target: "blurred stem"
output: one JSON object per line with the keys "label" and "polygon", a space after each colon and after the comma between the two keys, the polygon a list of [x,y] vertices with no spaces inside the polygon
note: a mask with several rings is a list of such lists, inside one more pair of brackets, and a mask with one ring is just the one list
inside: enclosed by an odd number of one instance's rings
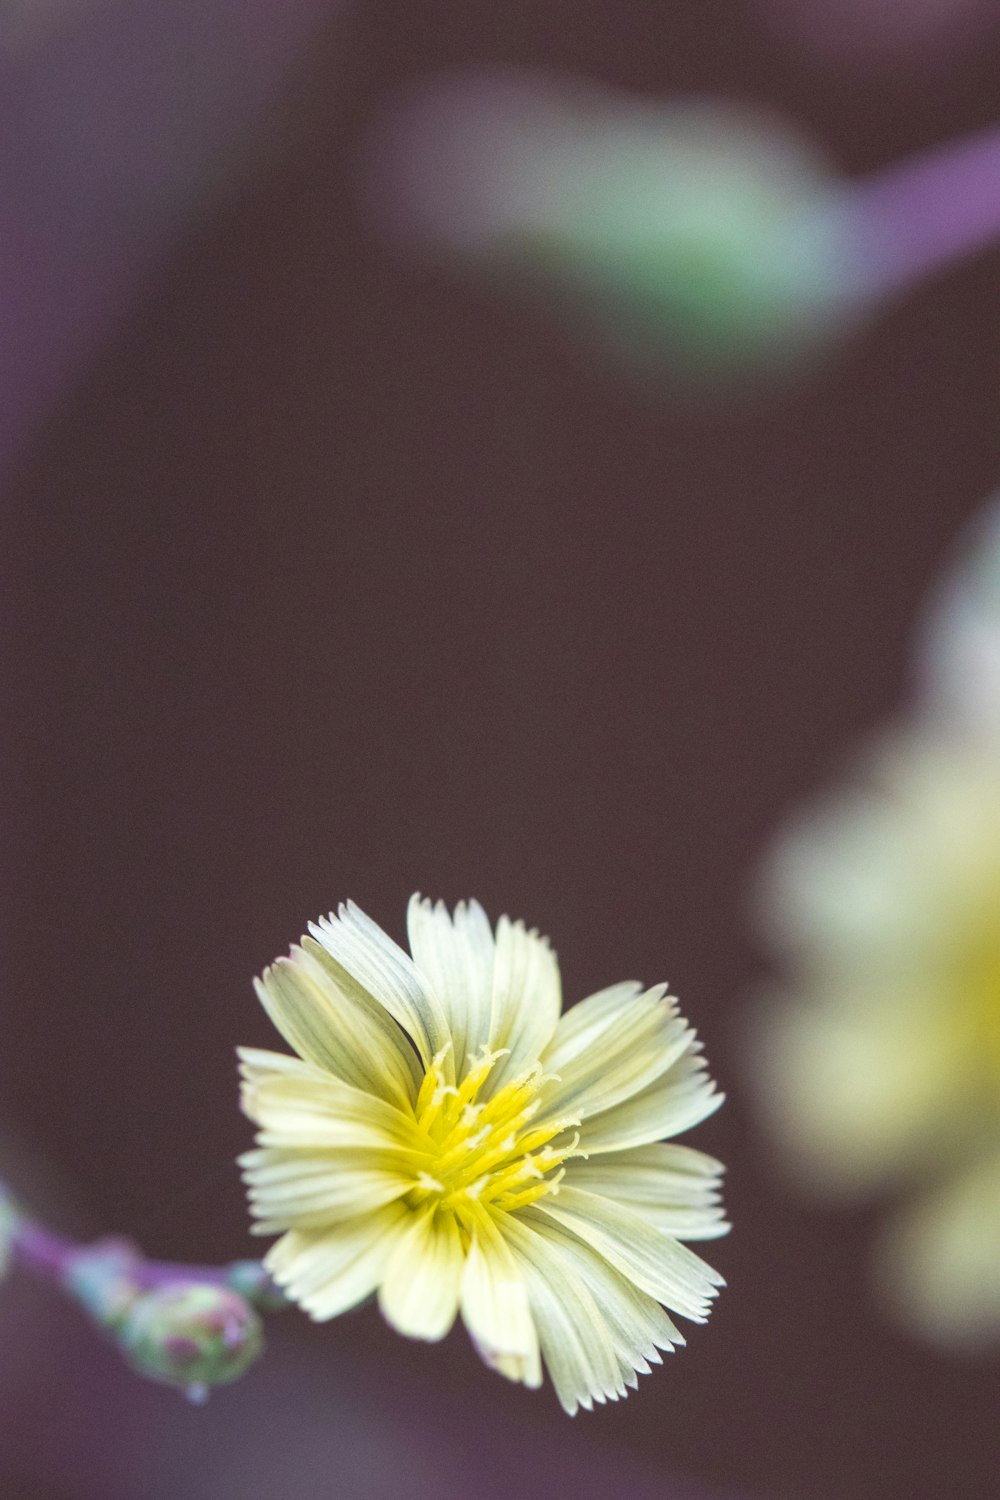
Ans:
{"label": "blurred stem", "polygon": [[[116,1252],[123,1259],[128,1259],[131,1280],[138,1289],[147,1290],[181,1281],[196,1281],[202,1284],[231,1285],[233,1265],[211,1266],[148,1260],[127,1240],[103,1239],[87,1246],[79,1245],[46,1229],[33,1221],[22,1219],[14,1231],[13,1244],[17,1259],[29,1269],[44,1276],[62,1281],[82,1256],[91,1256],[97,1251]],[[255,1262],[236,1262],[238,1266],[260,1264]]]}
{"label": "blurred stem", "polygon": [[963,257],[977,253],[1000,237],[1000,125],[987,129],[876,174],[847,189],[845,208],[856,217],[865,253],[865,291],[879,297],[904,288]]}
{"label": "blurred stem", "polygon": [[16,1261],[32,1273],[56,1282],[81,1300],[78,1274],[82,1266],[106,1264],[119,1280],[126,1280],[136,1292],[184,1283],[224,1287],[233,1290],[263,1310],[273,1310],[286,1304],[283,1296],[259,1261],[241,1260],[215,1267],[148,1259],[127,1239],[108,1237],[84,1246],[56,1233],[24,1214],[14,1203],[0,1183],[0,1202],[10,1220],[9,1241]]}
{"label": "blurred stem", "polygon": [[57,1280],[61,1279],[69,1259],[76,1247],[69,1241],[47,1230],[40,1225],[19,1215],[16,1219],[11,1241],[16,1259],[32,1271]]}
{"label": "blurred stem", "polygon": [[106,1237],[84,1246],[56,1233],[23,1212],[0,1181],[0,1250],[31,1273],[56,1284],[118,1348],[132,1369],[140,1375],[174,1387],[201,1403],[211,1387],[237,1380],[262,1355],[264,1344],[261,1314],[288,1305],[260,1261],[239,1261],[218,1267],[149,1260],[127,1239]]}

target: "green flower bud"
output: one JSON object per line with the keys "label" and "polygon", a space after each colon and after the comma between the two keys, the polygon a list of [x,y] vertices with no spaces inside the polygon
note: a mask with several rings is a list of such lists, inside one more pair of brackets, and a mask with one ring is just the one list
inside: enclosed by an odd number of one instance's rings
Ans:
{"label": "green flower bud", "polygon": [[2,1187],[0,1187],[0,1276],[4,1275],[10,1263],[19,1220],[19,1216],[12,1202]]}
{"label": "green flower bud", "polygon": [[546,211],[532,224],[510,234],[506,247],[562,284],[625,356],[643,363],[665,359],[689,371],[719,372],[793,360],[824,339],[853,307],[857,285],[850,225],[829,177],[792,135],[771,123],[703,102],[609,118],[602,132],[570,132],[549,178]]}
{"label": "green flower bud", "polygon": [[177,1282],[138,1294],[124,1312],[114,1332],[129,1363],[139,1374],[185,1389],[195,1399],[203,1398],[209,1386],[231,1382],[240,1377],[264,1350],[261,1319],[243,1297],[225,1287],[209,1283]]}
{"label": "green flower bud", "polygon": [[93,1320],[101,1326],[113,1330],[138,1295],[137,1269],[142,1262],[138,1252],[127,1240],[109,1237],[77,1250],[68,1256],[62,1274],[63,1284]]}
{"label": "green flower bud", "polygon": [[554,294],[618,356],[641,370],[712,380],[789,367],[816,351],[863,311],[863,252],[843,184],[802,138],[778,117],[702,97],[654,103],[552,78],[514,72],[478,75],[426,88],[400,108],[375,147],[376,210],[392,231],[525,289]]}

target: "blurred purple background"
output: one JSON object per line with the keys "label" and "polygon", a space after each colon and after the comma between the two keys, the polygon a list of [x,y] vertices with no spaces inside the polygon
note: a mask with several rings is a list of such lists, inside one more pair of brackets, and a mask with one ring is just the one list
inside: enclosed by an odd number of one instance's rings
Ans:
{"label": "blurred purple background", "polygon": [[[129,1232],[158,1255],[198,1260],[254,1253],[233,1158],[251,1134],[236,1105],[234,1043],[272,1043],[249,978],[334,902],[350,894],[398,937],[411,890],[521,915],[553,936],[569,999],[625,976],[672,981],[731,1099],[691,1142],[725,1158],[734,1234],[713,1253],[730,1284],[709,1324],[625,1403],[568,1422],[551,1394],[517,1391],[481,1367],[460,1334],[432,1349],[399,1340],[370,1309],[318,1330],[292,1312],[273,1324],[270,1360],[199,1410],[129,1377],[68,1311],[20,1279],[0,1293],[0,1493],[37,1500],[415,1495],[795,1496],[800,1500],[974,1500],[990,1492],[1000,1455],[998,1363],[948,1361],[888,1326],[868,1293],[866,1212],[835,1218],[792,1200],[760,1146],[740,1078],[743,1002],[759,966],[746,930],[747,891],[757,857],[776,822],[900,696],[916,612],[956,530],[997,483],[996,255],[966,265],[890,310],[827,367],[778,398],[704,411],[626,384],[561,322],[380,248],[359,218],[359,144],[399,83],[434,70],[500,62],[553,67],[656,97],[697,89],[783,108],[853,175],[991,123],[1000,41],[864,75],[785,47],[748,0],[549,4],[363,4],[322,20],[302,0],[298,25],[211,139],[215,176],[195,174],[126,247],[85,319],[66,287],[84,263],[54,177],[31,220],[58,264],[45,324],[5,314],[7,391],[32,393],[6,425],[8,484],[0,519],[5,649],[3,661],[3,1127],[45,1158],[44,1198],[64,1230]],[[9,100],[2,152],[35,172]],[[81,104],[37,151],[48,162],[81,121]],[[122,147],[123,113],[91,162]],[[11,239],[14,263],[8,294],[31,268]],[[238,54],[220,43],[212,66],[224,72]]]}

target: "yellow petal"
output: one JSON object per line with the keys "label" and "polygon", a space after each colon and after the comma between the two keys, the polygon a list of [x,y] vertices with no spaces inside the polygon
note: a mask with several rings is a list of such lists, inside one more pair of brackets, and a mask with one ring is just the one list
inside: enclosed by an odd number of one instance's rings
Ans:
{"label": "yellow petal", "polygon": [[606,1258],[609,1263],[661,1304],[699,1323],[705,1320],[723,1279],[695,1254],[669,1236],[656,1229],[635,1212],[608,1199],[564,1184],[557,1198],[541,1199],[530,1213],[543,1215],[572,1232]]}
{"label": "yellow petal", "polygon": [[713,1113],[724,1102],[724,1095],[716,1092],[714,1084],[707,1074],[695,1044],[662,1076],[637,1093],[604,1112],[584,1119],[581,1128],[580,1150],[590,1154],[622,1150],[672,1137],[696,1125]]}
{"label": "yellow petal", "polygon": [[268,1251],[264,1264],[278,1284],[317,1321],[333,1318],[364,1300],[376,1289],[385,1266],[410,1219],[410,1212],[397,1203],[340,1223],[322,1231],[290,1231]]}
{"label": "yellow petal", "polygon": [[717,1238],[729,1231],[719,1200],[722,1165],[706,1154],[676,1145],[658,1144],[571,1160],[566,1167],[566,1186],[600,1194],[631,1209],[664,1233],[681,1240]]}
{"label": "yellow petal", "polygon": [[587,1040],[581,1044],[581,1032],[576,1033],[569,1044],[560,1041],[560,1026],[541,1060],[546,1071],[558,1076],[546,1091],[545,1107],[539,1119],[574,1116],[583,1119],[611,1108],[655,1082],[694,1044],[695,1035],[677,1013],[675,1000],[666,995],[666,986],[660,986],[626,1000],[603,1016],[603,1025],[587,1028]]}
{"label": "yellow petal", "polygon": [[409,956],[375,923],[351,901],[340,906],[337,913],[309,925],[312,935],[333,960],[370,996],[374,997],[411,1039],[425,1067],[451,1042],[447,1022],[440,1002]]}
{"label": "yellow petal", "polygon": [[255,983],[256,994],[278,1030],[302,1058],[359,1088],[403,1104],[416,1098],[417,1072],[411,1050],[403,1035],[373,999],[339,984],[308,948],[296,946],[287,958],[278,959]]}
{"label": "yellow petal", "polygon": [[398,1331],[410,1337],[433,1341],[443,1338],[451,1328],[457,1312],[464,1259],[458,1228],[453,1213],[430,1210],[414,1214],[411,1224],[401,1238],[386,1266],[379,1291],[379,1303],[384,1316]]}
{"label": "yellow petal", "polygon": [[468,1252],[461,1289],[461,1300],[463,1320],[481,1357],[488,1366],[510,1379],[534,1388],[541,1383],[540,1353],[537,1334],[531,1313],[525,1281],[511,1252],[488,1214],[484,1213],[479,1217]]}
{"label": "yellow petal", "polygon": [[299,1146],[312,1144],[316,1146],[357,1145],[382,1150],[411,1150],[419,1143],[412,1112],[404,1112],[381,1098],[353,1087],[323,1071],[299,1064],[309,1072],[289,1072],[285,1067],[269,1068],[257,1059],[278,1054],[254,1054],[255,1061],[246,1062],[246,1049],[239,1049],[244,1082],[242,1101],[244,1112],[262,1127],[269,1139],[261,1144]]}
{"label": "yellow petal", "polygon": [[572,1416],[581,1405],[589,1409],[595,1401],[615,1400],[626,1388],[611,1332],[599,1304],[575,1271],[570,1261],[547,1238],[532,1232],[517,1216],[511,1216],[503,1231],[524,1278],[544,1360],[562,1407]]}
{"label": "yellow petal", "polygon": [[489,1045],[491,1050],[506,1052],[493,1069],[487,1092],[496,1092],[508,1082],[521,1076],[535,1064],[556,1027],[561,1009],[561,983],[557,961],[546,939],[533,930],[527,931],[522,922],[511,923],[507,917],[500,917],[496,931]]}
{"label": "yellow petal", "polygon": [[252,1213],[260,1222],[254,1226],[254,1233],[271,1233],[289,1228],[314,1229],[376,1210],[408,1193],[414,1181],[401,1167],[393,1154],[382,1155],[354,1148],[321,1150],[317,1148],[300,1150],[257,1148],[239,1158],[246,1184]]}
{"label": "yellow petal", "polygon": [[407,917],[408,936],[413,959],[439,999],[452,1040],[456,1081],[460,1083],[467,1070],[469,1056],[479,1052],[489,1039],[494,967],[494,936],[484,912],[477,902],[459,903],[451,917],[441,901],[434,905],[415,894],[410,900]]}
{"label": "yellow petal", "polygon": [[561,1265],[585,1286],[604,1317],[625,1386],[635,1386],[639,1374],[648,1373],[652,1365],[662,1362],[661,1351],[669,1351],[686,1343],[683,1336],[657,1301],[614,1267],[590,1245],[541,1214],[525,1215],[519,1226],[518,1241],[524,1254],[539,1258],[539,1241],[545,1245],[548,1258],[542,1265]]}

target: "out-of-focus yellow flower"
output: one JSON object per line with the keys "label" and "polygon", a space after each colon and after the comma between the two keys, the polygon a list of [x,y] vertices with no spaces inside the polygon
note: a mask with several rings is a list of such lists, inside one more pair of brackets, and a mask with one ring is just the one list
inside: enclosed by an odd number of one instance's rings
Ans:
{"label": "out-of-focus yellow flower", "polygon": [[918,737],[884,743],[869,759],[858,787],[842,791],[789,831],[775,849],[765,884],[766,915],[773,943],[784,955],[796,1003],[775,1010],[761,1054],[769,1097],[784,1127],[782,1136],[830,1186],[858,1190],[936,1158],[944,1161],[992,1120],[1000,1135],[1000,764],[979,748]]}
{"label": "out-of-focus yellow flower", "polygon": [[662,1142],[706,1118],[721,1101],[704,1069],[699,1045],[664,988],[618,983],[562,1014],[559,969],[547,941],[502,917],[494,932],[477,902],[447,910],[414,897],[407,912],[411,958],[352,903],[310,927],[311,934],[256,982],[261,1003],[299,1058],[241,1048],[244,1111],[259,1125],[258,1147],[241,1158],[258,1233],[283,1233],[264,1261],[276,1280],[314,1319],[330,1319],[377,1291],[383,1315],[404,1335],[438,1341],[460,1313],[482,1359],[509,1379],[538,1387],[543,1358],[565,1410],[617,1398],[682,1338],[664,1308],[702,1322],[722,1278],[680,1241],[709,1239],[726,1232],[718,1199],[721,1164],[694,1149]]}
{"label": "out-of-focus yellow flower", "polygon": [[917,656],[921,693],[920,709],[923,718],[948,728],[948,733],[988,746],[1000,764],[1000,496],[996,496],[961,534],[953,562],[932,597],[919,634]]}
{"label": "out-of-focus yellow flower", "polygon": [[777,1140],[811,1186],[850,1196],[895,1186],[910,1200],[888,1223],[880,1244],[879,1269],[885,1292],[912,1324],[942,1344],[971,1345],[1000,1340],[1000,507],[994,502],[960,540],[956,560],[933,595],[919,636],[917,693],[907,720],[868,751],[850,780],[791,826],[775,845],[760,884],[763,925],[783,969],[781,989],[758,1019],[755,1050],[757,1083]]}

